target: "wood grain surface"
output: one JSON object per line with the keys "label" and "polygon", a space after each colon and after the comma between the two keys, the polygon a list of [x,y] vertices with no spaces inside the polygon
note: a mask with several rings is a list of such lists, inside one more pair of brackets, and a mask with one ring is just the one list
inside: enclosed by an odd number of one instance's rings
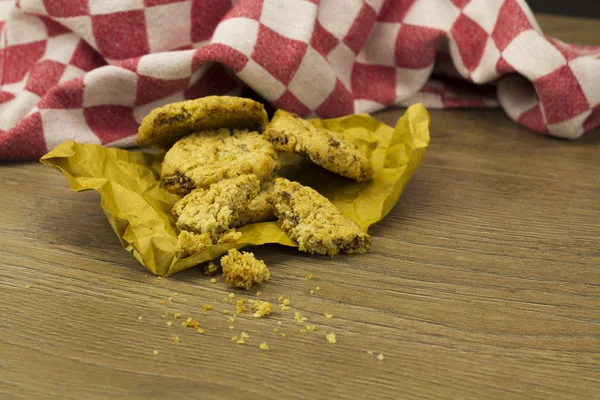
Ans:
{"label": "wood grain surface", "polygon": [[[390,216],[372,228],[373,248],[366,256],[313,257],[276,246],[257,247],[254,253],[271,267],[271,281],[259,288],[262,298],[276,302],[281,294],[291,299],[291,312],[277,309],[271,317],[259,320],[243,314],[231,324],[221,310],[235,310],[221,276],[214,285],[196,268],[160,280],[145,271],[122,247],[107,222],[95,192],[73,193],[60,173],[38,163],[15,163],[0,165],[0,398],[5,399],[158,399],[162,398],[243,399],[379,398],[542,399],[600,398],[600,130],[594,131],[576,143],[540,137],[512,123],[500,110],[432,111],[432,143],[421,166]],[[540,18],[546,32],[569,41],[599,45],[598,21]],[[175,311],[198,319],[205,332],[203,336],[170,316]],[[392,125],[403,110],[389,110],[375,116]],[[250,335],[243,346],[230,341],[243,331]],[[248,292],[233,291],[238,298],[255,298],[256,287]],[[309,318],[304,325],[294,321],[294,311]],[[324,336],[334,331],[338,343],[329,345]],[[305,324],[315,324],[315,332],[300,333]],[[269,352],[258,349],[261,341],[269,344]],[[201,312],[203,304],[213,305],[213,311]]]}

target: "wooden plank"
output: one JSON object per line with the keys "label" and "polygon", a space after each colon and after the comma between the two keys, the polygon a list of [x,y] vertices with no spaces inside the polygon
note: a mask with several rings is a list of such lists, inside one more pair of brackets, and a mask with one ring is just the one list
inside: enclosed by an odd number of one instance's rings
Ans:
{"label": "wooden plank", "polygon": [[[266,246],[254,252],[271,267],[272,281],[259,288],[262,298],[275,302],[282,294],[293,302],[290,313],[277,309],[272,317],[260,320],[244,314],[231,323],[222,311],[236,308],[226,295],[233,291],[219,278],[214,285],[195,268],[163,280],[150,275],[121,247],[102,213],[96,192],[72,193],[60,173],[36,163],[6,163],[0,170],[0,305],[3,309],[0,327],[0,398],[110,398],[149,399],[171,397],[288,399],[293,398],[459,398],[463,399],[500,398],[557,399],[600,398],[600,162],[600,135],[597,131],[574,143],[540,137],[512,123],[500,110],[432,111],[432,143],[422,165],[391,215],[372,229],[374,247],[367,255],[330,258],[306,255],[276,246]],[[173,311],[198,318],[205,334],[180,326],[181,319],[171,318]],[[572,38],[590,36],[591,24],[569,25]],[[393,109],[376,115],[392,125],[402,111]],[[230,338],[244,331],[251,335],[244,345],[235,344]],[[234,291],[237,297],[255,298],[256,289],[246,292]],[[328,344],[324,335],[335,331],[338,344]],[[309,320],[298,325],[292,313],[299,312]],[[315,333],[300,333],[305,324],[315,324]],[[258,344],[267,341],[271,351],[259,351]],[[214,311],[201,312],[202,304],[214,305]],[[273,328],[288,335],[283,339]],[[174,334],[182,340],[173,344]]]}

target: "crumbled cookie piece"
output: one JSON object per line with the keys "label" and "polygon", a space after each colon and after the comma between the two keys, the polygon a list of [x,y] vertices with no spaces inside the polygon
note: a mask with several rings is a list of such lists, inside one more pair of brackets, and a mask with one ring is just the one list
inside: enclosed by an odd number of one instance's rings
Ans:
{"label": "crumbled cookie piece", "polygon": [[269,347],[267,343],[265,342],[261,342],[259,346],[260,350],[267,351],[269,350]]}
{"label": "crumbled cookie piece", "polygon": [[255,314],[254,312],[253,317],[258,318],[266,316],[271,314],[273,307],[273,306],[270,302],[258,300],[254,303],[253,307],[255,310]]}
{"label": "crumbled cookie piece", "polygon": [[223,270],[223,274],[227,283],[236,287],[242,287],[248,290],[253,283],[261,283],[266,281],[270,278],[270,273],[265,263],[261,260],[257,260],[252,252],[244,252],[240,253],[237,249],[230,249],[227,254],[221,258],[221,263]]}
{"label": "crumbled cookie piece", "polygon": [[265,131],[265,136],[274,146],[278,151],[291,152],[306,155],[316,164],[330,171],[360,182],[370,179],[374,173],[371,161],[355,146],[341,138],[339,134],[315,126],[308,121],[294,114],[278,109]]}
{"label": "crumbled cookie piece", "polygon": [[313,189],[283,178],[277,178],[275,182],[275,199],[274,206],[279,226],[290,238],[298,243],[300,251],[312,253],[325,254],[332,256],[340,252],[349,253],[365,253],[370,247],[372,238],[366,233],[361,231],[359,226],[353,221],[345,216],[327,199]]}
{"label": "crumbled cookie piece", "polygon": [[271,143],[263,139],[263,135],[257,132],[222,129],[211,131],[204,131],[191,134],[179,140],[166,154],[162,163],[161,178],[167,190],[175,194],[184,195],[197,188],[207,189],[211,184],[224,180],[234,178],[241,175],[254,174],[262,181],[266,180],[270,177],[273,170],[278,167],[278,155]]}
{"label": "crumbled cookie piece", "polygon": [[384,356],[383,354],[379,354],[377,357],[377,358],[379,361],[383,361],[384,360]]}
{"label": "crumbled cookie piece", "polygon": [[261,183],[260,191],[256,197],[250,201],[246,208],[242,211],[234,225],[234,227],[239,227],[254,223],[269,221],[276,219],[274,213],[273,205],[274,193],[274,184],[270,181],[266,181]]}
{"label": "crumbled cookie piece", "polygon": [[211,239],[209,235],[205,234],[199,234],[183,230],[178,234],[178,239],[175,250],[176,256],[179,258],[186,258],[201,252],[213,244]]}
{"label": "crumbled cookie piece", "polygon": [[[244,175],[232,179],[228,179],[212,185],[208,190],[196,189],[176,203],[172,208],[172,212],[177,218],[176,225],[181,230],[195,232],[209,237],[212,244],[218,242],[220,238],[231,233],[231,228],[237,221],[241,213],[252,199],[259,193],[260,183],[257,177],[253,175]],[[203,243],[208,243],[207,239],[203,237]]]}
{"label": "crumbled cookie piece", "polygon": [[202,98],[169,104],[153,110],[143,119],[138,131],[136,141],[137,145],[141,147],[155,147],[167,149],[182,137],[193,132],[222,128],[237,129],[246,129],[263,131],[268,121],[268,117],[262,104],[251,99],[227,96],[208,96]]}

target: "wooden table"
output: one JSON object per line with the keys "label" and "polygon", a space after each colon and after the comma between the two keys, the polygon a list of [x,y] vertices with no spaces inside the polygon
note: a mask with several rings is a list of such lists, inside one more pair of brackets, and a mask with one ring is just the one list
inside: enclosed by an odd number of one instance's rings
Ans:
{"label": "wooden table", "polygon": [[[432,111],[432,143],[420,168],[390,216],[372,228],[373,248],[367,256],[311,257],[279,247],[258,248],[255,253],[271,267],[272,281],[261,287],[262,297],[276,302],[280,294],[291,299],[292,312],[277,311],[267,320],[243,315],[230,324],[221,310],[234,308],[223,300],[231,290],[220,279],[214,285],[195,268],[164,280],[151,276],[122,248],[102,213],[96,192],[72,193],[62,175],[38,163],[3,164],[0,168],[0,375],[0,398],[106,398],[153,399],[157,398],[246,399],[374,398],[547,399],[600,398],[600,130],[575,143],[536,136],[511,122],[500,110]],[[597,21],[540,17],[547,33],[571,41],[600,45]],[[204,334],[178,326],[182,320],[162,317],[165,311],[197,316],[205,330]],[[315,332],[302,333],[292,314],[300,311],[316,328]],[[402,111],[393,109],[376,115],[392,125]],[[244,345],[235,344],[230,338],[244,331],[251,335]],[[324,337],[329,331],[337,334],[337,344],[329,344]],[[235,294],[239,297],[251,298],[257,290]],[[215,309],[202,314],[200,308],[205,302]],[[271,351],[259,351],[258,343],[267,342]],[[288,334],[285,339],[272,329]],[[182,340],[173,344],[174,334]]]}

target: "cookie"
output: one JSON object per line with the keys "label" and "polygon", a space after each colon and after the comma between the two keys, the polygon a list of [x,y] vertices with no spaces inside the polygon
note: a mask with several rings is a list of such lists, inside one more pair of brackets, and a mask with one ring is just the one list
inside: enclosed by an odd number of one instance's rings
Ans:
{"label": "cookie", "polygon": [[[181,259],[194,255],[203,251],[214,244],[210,236],[205,233],[200,234],[184,230],[179,233],[175,251],[177,257]],[[242,234],[234,229],[231,229],[224,234],[218,239],[217,243],[228,243],[235,242],[241,238]],[[212,263],[212,265],[209,263],[204,272],[205,275],[212,275],[216,274],[217,270],[216,264]]]}
{"label": "cookie", "polygon": [[227,254],[221,258],[221,263],[223,271],[223,275],[227,283],[233,286],[248,289],[255,283],[262,283],[267,281],[270,277],[270,273],[264,261],[256,259],[253,253],[249,252],[240,252],[235,249],[230,249]]}
{"label": "cookie", "polygon": [[138,131],[136,142],[139,147],[154,147],[167,149],[183,136],[197,131],[223,128],[256,130],[262,132],[269,120],[263,105],[251,99],[227,96],[209,96],[202,98],[169,104],[153,110],[143,119]]}
{"label": "cookie", "polygon": [[204,131],[188,135],[182,138],[173,145],[165,155],[162,165],[161,177],[166,189],[175,194],[184,195],[196,188],[206,188],[216,182],[246,174],[255,174],[261,181],[269,178],[272,172],[278,166],[278,156],[273,146],[256,131],[251,132],[243,130],[218,129],[210,131]]}
{"label": "cookie", "polygon": [[349,253],[365,253],[370,247],[372,238],[366,233],[361,231],[356,223],[343,215],[328,199],[321,195],[313,189],[283,178],[279,178],[275,180],[274,210],[280,227],[290,238],[298,243],[299,250],[310,253],[326,254],[332,256],[340,252]]}
{"label": "cookie", "polygon": [[292,152],[308,156],[312,162],[330,171],[351,179],[361,182],[370,179],[374,173],[372,163],[356,146],[344,140],[336,133],[314,126],[308,121],[294,114],[279,109],[267,127],[265,133],[265,138],[272,143],[276,150],[284,152]]}
{"label": "cookie", "polygon": [[273,207],[274,185],[271,180],[261,183],[261,189],[258,195],[250,201],[248,205],[240,214],[234,226],[235,227],[239,227],[250,224],[255,223],[269,221],[275,219],[274,211]]}
{"label": "cookie", "polygon": [[213,244],[218,243],[221,238],[232,235],[231,228],[238,224],[240,216],[252,199],[256,197],[260,190],[260,181],[255,175],[243,175],[235,178],[223,180],[214,184],[208,189],[196,189],[177,202],[172,208],[172,212],[177,218],[176,223],[177,229],[208,235]]}
{"label": "cookie", "polygon": [[185,258],[190,256],[201,252],[213,244],[211,238],[206,234],[198,234],[191,232],[185,231],[181,231],[178,236],[178,240],[176,246],[175,253],[178,258]]}

